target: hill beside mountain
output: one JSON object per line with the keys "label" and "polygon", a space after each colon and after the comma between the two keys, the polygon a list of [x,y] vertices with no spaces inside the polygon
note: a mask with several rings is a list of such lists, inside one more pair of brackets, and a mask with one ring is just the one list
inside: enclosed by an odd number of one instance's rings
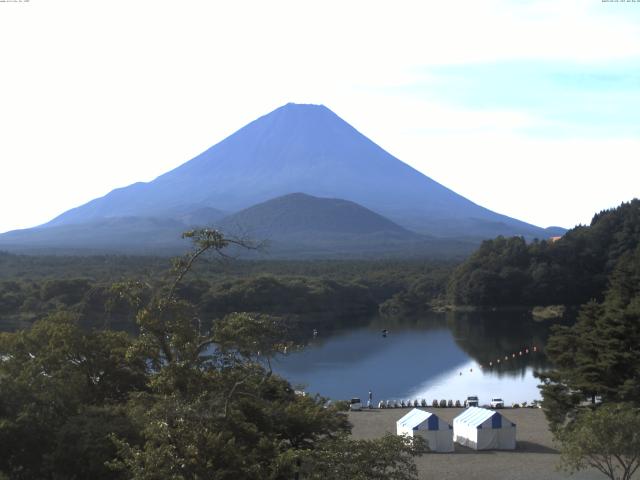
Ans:
{"label": "hill beside mountain", "polygon": [[320,198],[302,193],[293,193],[269,200],[243,210],[221,220],[219,225],[224,232],[247,231],[257,238],[277,237],[282,239],[292,236],[305,236],[318,234],[339,235],[360,235],[383,233],[399,238],[416,239],[418,235],[394,223],[386,218],[351,201],[332,198]]}
{"label": "hill beside mountain", "polygon": [[469,253],[473,247],[473,243],[439,239],[417,234],[398,225],[386,218],[353,202],[334,198],[320,198],[301,193],[286,195],[255,205],[223,219],[217,226],[220,230],[239,237],[266,241],[266,254],[275,257],[283,256],[312,258],[323,257],[339,257],[400,256],[459,256]]}

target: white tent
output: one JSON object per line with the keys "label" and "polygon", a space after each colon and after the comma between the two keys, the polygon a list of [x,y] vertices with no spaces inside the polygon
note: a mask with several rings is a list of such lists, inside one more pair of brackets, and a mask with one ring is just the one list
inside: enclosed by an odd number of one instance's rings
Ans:
{"label": "white tent", "polygon": [[475,407],[471,407],[453,419],[453,431],[455,442],[476,450],[498,449],[507,450],[513,450],[516,446],[516,425],[497,412],[491,410]]}
{"label": "white tent", "polygon": [[442,420],[436,415],[432,413],[417,409],[413,409],[397,422],[397,435],[406,435],[411,437],[418,435],[425,439],[430,450],[436,452],[450,452],[454,451],[452,426],[446,422]]}

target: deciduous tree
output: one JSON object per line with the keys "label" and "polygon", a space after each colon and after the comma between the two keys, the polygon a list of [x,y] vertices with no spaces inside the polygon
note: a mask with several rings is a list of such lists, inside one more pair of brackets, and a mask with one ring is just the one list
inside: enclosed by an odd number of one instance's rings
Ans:
{"label": "deciduous tree", "polygon": [[562,466],[572,473],[591,467],[597,469],[612,480],[630,480],[640,466],[640,409],[624,404],[608,404],[596,409],[583,412],[571,426],[563,431],[560,437],[562,448]]}

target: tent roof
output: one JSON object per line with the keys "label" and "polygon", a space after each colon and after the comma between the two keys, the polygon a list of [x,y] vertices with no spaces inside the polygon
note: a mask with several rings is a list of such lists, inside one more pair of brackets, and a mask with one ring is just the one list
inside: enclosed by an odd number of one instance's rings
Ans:
{"label": "tent roof", "polygon": [[432,413],[417,409],[414,408],[409,412],[397,421],[398,426],[401,426],[409,428],[413,428],[419,425],[428,419],[432,415]]}
{"label": "tent roof", "polygon": [[461,422],[471,426],[476,427],[482,424],[489,419],[495,415],[500,415],[499,413],[494,411],[482,408],[476,407],[469,407],[468,409],[456,417],[454,418],[454,422]]}

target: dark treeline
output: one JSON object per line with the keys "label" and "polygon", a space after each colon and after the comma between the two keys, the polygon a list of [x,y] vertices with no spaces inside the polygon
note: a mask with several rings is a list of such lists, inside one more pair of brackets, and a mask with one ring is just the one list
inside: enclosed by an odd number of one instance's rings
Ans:
{"label": "dark treeline", "polygon": [[556,242],[542,240],[529,243],[518,237],[509,238],[499,237],[493,240],[485,241],[477,251],[454,271],[448,287],[448,299],[452,304],[482,306],[527,306],[560,304],[577,306],[593,299],[602,300],[609,276],[624,255],[635,250],[640,240],[640,200],[635,199],[614,209],[604,211],[595,215],[590,226],[579,226],[571,230]]}
{"label": "dark treeline", "polygon": [[[201,261],[190,273],[191,277],[181,284],[176,293],[180,298],[196,305],[200,316],[208,321],[238,311],[259,312],[292,317],[309,322],[343,322],[371,316],[385,301],[408,298],[421,305],[443,291],[454,264],[422,261],[218,261],[211,259]],[[134,283],[141,296],[147,296],[171,275],[167,259],[144,257],[109,256],[76,257],[24,256],[0,253],[0,330],[13,330],[30,326],[35,321],[59,310],[75,312],[85,327],[135,331],[135,310],[120,299],[118,286]]]}
{"label": "dark treeline", "polygon": [[61,279],[76,278],[80,277],[100,281],[113,281],[128,277],[138,278],[154,276],[168,272],[169,268],[168,259],[163,257],[117,255],[73,256],[45,255],[28,255],[16,254],[0,251],[0,280],[33,280],[49,278]]}
{"label": "dark treeline", "polygon": [[[298,276],[343,279],[371,278],[393,276],[411,276],[435,267],[453,266],[457,263],[451,260],[403,259],[361,260],[284,260],[280,259],[266,260],[247,260],[231,258],[204,258],[195,266],[191,275],[197,278],[245,277],[266,274],[281,276]],[[56,278],[86,278],[98,281],[116,281],[125,278],[143,278],[170,275],[170,257],[137,256],[125,255],[74,255],[68,256],[46,255],[23,255],[0,251],[0,280]]]}

